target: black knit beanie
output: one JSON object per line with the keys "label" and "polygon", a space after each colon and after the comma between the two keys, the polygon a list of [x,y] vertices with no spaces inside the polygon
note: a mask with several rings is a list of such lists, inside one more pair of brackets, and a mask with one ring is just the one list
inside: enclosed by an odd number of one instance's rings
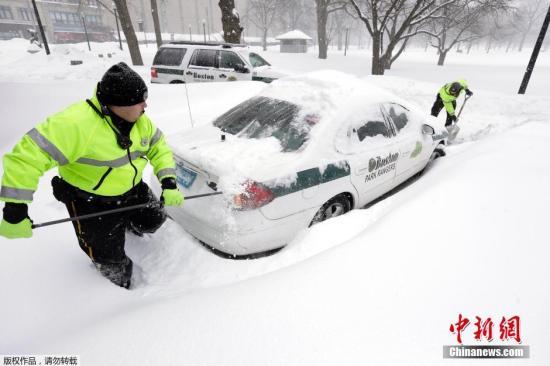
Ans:
{"label": "black knit beanie", "polygon": [[124,62],[120,62],[107,70],[98,84],[97,91],[97,96],[100,102],[105,105],[122,106],[129,106],[141,103],[147,98],[147,87],[143,79]]}

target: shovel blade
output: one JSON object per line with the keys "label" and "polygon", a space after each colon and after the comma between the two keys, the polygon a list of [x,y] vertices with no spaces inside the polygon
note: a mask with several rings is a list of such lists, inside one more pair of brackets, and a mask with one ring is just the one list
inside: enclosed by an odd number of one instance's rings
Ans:
{"label": "shovel blade", "polygon": [[448,126],[446,127],[449,134],[448,141],[451,142],[455,139],[458,134],[460,130],[460,129],[456,124],[454,125]]}

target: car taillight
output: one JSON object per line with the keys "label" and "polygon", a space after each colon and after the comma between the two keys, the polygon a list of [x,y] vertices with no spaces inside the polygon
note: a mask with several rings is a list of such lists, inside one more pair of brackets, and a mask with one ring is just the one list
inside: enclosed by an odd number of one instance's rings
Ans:
{"label": "car taillight", "polygon": [[158,74],[156,69],[152,67],[151,70],[151,77],[154,78],[158,78]]}
{"label": "car taillight", "polygon": [[270,189],[263,185],[259,183],[251,181],[247,181],[244,185],[245,189],[243,193],[238,194],[233,196],[233,203],[236,208],[242,210],[246,210],[255,209],[263,206],[271,202],[275,198],[273,193]]}

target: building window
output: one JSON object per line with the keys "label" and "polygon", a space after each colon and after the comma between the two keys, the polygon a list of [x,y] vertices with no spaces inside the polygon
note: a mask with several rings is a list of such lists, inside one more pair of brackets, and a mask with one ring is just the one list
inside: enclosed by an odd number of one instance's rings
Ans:
{"label": "building window", "polygon": [[85,16],[86,22],[87,24],[94,25],[102,25],[101,17],[97,15],[87,15]]}
{"label": "building window", "polygon": [[51,11],[50,14],[50,19],[51,17],[53,23],[56,24],[72,24],[74,25],[82,23],[77,13],[64,12],[56,11]]}
{"label": "building window", "polygon": [[19,8],[19,14],[22,20],[29,21],[35,20],[34,19],[34,15],[31,9],[25,8]]}
{"label": "building window", "polygon": [[14,19],[13,14],[10,7],[6,6],[0,6],[0,19]]}

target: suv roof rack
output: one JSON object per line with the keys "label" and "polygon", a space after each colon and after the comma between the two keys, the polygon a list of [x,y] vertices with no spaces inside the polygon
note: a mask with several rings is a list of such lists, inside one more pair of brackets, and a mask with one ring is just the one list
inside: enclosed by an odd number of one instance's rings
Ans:
{"label": "suv roof rack", "polygon": [[245,44],[235,44],[219,42],[205,42],[185,41],[172,41],[168,44],[173,44],[192,45],[215,46],[222,46],[223,48],[242,47],[247,47],[247,45]]}

